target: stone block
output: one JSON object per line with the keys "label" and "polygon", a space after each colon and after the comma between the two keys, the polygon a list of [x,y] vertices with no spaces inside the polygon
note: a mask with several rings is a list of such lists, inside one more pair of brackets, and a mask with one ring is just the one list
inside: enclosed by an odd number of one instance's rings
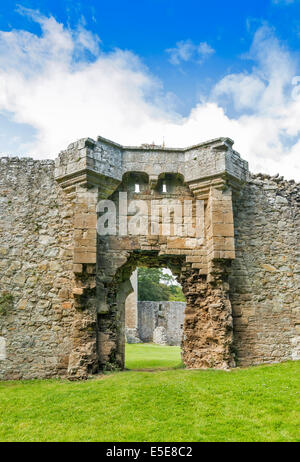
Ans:
{"label": "stone block", "polygon": [[214,224],[212,230],[213,236],[217,236],[215,237],[221,236],[228,237],[232,237],[234,236],[234,232],[233,225],[231,224]]}
{"label": "stone block", "polygon": [[73,294],[76,295],[82,295],[83,293],[83,288],[75,287],[73,289]]}
{"label": "stone block", "polygon": [[94,214],[76,214],[74,217],[74,228],[80,229],[91,228],[96,229],[97,220],[97,216],[95,212]]}
{"label": "stone block", "polygon": [[82,251],[80,251],[78,250],[74,251],[74,260],[73,260],[75,264],[82,263],[80,264],[87,263],[96,263],[96,252],[92,252]]}
{"label": "stone block", "polygon": [[83,268],[82,264],[77,264],[79,263],[73,265],[73,272],[76,273],[82,273],[83,269]]}
{"label": "stone block", "polygon": [[0,361],[5,361],[6,359],[6,339],[4,337],[0,336]]}
{"label": "stone block", "polygon": [[261,265],[264,270],[270,272],[277,272],[278,270],[273,265],[267,264],[263,264]]}
{"label": "stone block", "polygon": [[76,239],[74,240],[76,248],[77,247],[86,247],[95,248],[97,243],[96,240],[97,239],[92,239],[82,238],[80,239]]}

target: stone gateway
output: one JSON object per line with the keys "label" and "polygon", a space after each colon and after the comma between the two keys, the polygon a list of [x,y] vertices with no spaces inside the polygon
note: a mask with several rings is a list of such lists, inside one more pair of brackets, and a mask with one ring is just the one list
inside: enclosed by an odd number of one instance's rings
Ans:
{"label": "stone gateway", "polygon": [[[98,136],[96,141],[88,138],[77,141],[60,154],[56,162],[23,158],[0,158],[0,380],[63,377],[83,379],[102,370],[124,368],[125,327],[125,301],[133,289],[129,279],[138,266],[169,267],[181,285],[186,299],[182,344],[182,359],[187,368],[225,368],[300,359],[299,280],[300,276],[299,251],[299,215],[300,185],[276,176],[250,175],[247,164],[233,148],[233,140],[220,138],[183,149],[174,149],[152,145],[125,147]],[[183,235],[176,233],[176,212],[166,216],[158,211],[155,232],[144,228],[144,233],[122,232],[134,215],[129,207],[124,215],[120,202],[126,197],[127,202],[138,201],[148,204],[140,216],[141,221],[163,200],[182,205],[189,202],[191,206],[190,230]],[[97,232],[97,223],[103,212],[98,203],[109,199],[116,213],[116,232],[105,235]],[[196,201],[204,201],[203,236],[194,235],[192,228],[197,224]],[[171,231],[168,235],[160,231],[168,225]]]}

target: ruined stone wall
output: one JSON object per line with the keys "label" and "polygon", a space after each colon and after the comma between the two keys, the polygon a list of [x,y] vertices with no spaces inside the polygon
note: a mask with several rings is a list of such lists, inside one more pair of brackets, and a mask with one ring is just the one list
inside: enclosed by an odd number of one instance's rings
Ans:
{"label": "ruined stone wall", "polygon": [[148,301],[144,302],[138,302],[138,331],[139,337],[142,342],[153,342],[153,332],[155,328],[155,323],[156,313],[155,313],[158,309],[158,304],[155,302]]}
{"label": "ruined stone wall", "polygon": [[[137,266],[169,267],[182,286],[187,303],[185,313],[183,344],[183,362],[190,368],[209,367],[224,368],[299,358],[299,184],[265,176],[248,176],[247,164],[232,148],[232,140],[221,138],[183,150],[163,148],[127,148],[100,138],[80,140],[61,153],[56,161],[55,181],[53,162],[24,159],[0,159],[0,379],[64,376],[83,378],[100,370],[124,367],[125,301],[132,289],[129,278]],[[98,200],[110,198],[118,206],[118,192],[128,192],[128,199],[142,199],[158,208],[160,200],[204,200],[204,239],[190,235],[178,237],[175,231],[175,212],[169,237],[160,231],[170,223],[167,215],[157,218],[157,233],[99,236],[96,227],[100,212],[97,208]],[[162,194],[162,180],[167,182],[167,194]],[[140,193],[136,194],[134,188],[136,180],[141,185]],[[126,223],[131,213],[120,216]],[[197,219],[193,213],[191,224]]]}
{"label": "ruined stone wall", "polygon": [[72,234],[72,206],[66,202],[65,197],[54,180],[54,161],[34,161],[30,159],[9,158],[0,158],[0,379],[43,378],[66,374],[71,346],[71,329],[74,313],[70,299],[73,273],[70,247]]}
{"label": "ruined stone wall", "polygon": [[138,334],[140,339],[144,342],[153,342],[155,330],[158,328],[163,328],[165,336],[165,343],[169,345],[181,345],[184,321],[184,314],[186,305],[184,302],[166,301],[162,301],[158,302],[154,301],[138,301]]}
{"label": "ruined stone wall", "polygon": [[252,175],[251,179],[234,202],[234,210],[236,258],[232,263],[232,270],[229,281],[234,324],[234,342],[237,364],[242,366],[292,359],[300,359],[300,218],[299,210],[300,200],[300,183],[285,181],[281,178],[262,175]]}

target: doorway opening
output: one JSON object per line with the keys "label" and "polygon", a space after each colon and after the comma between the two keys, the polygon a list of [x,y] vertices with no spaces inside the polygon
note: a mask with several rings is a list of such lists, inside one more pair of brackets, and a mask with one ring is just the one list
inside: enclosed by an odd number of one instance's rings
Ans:
{"label": "doorway opening", "polygon": [[127,298],[125,304],[125,335],[126,339],[125,352],[125,365],[126,369],[151,370],[177,368],[182,366],[181,353],[181,345],[183,333],[185,310],[185,298],[180,285],[169,268],[139,266],[132,274],[130,279],[133,291]]}

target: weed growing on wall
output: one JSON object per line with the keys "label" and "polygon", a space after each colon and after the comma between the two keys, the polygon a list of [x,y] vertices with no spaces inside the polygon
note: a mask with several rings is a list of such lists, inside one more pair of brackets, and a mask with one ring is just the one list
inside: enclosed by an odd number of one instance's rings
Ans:
{"label": "weed growing on wall", "polygon": [[13,306],[13,296],[9,293],[4,291],[0,297],[0,315],[6,315],[8,312]]}

